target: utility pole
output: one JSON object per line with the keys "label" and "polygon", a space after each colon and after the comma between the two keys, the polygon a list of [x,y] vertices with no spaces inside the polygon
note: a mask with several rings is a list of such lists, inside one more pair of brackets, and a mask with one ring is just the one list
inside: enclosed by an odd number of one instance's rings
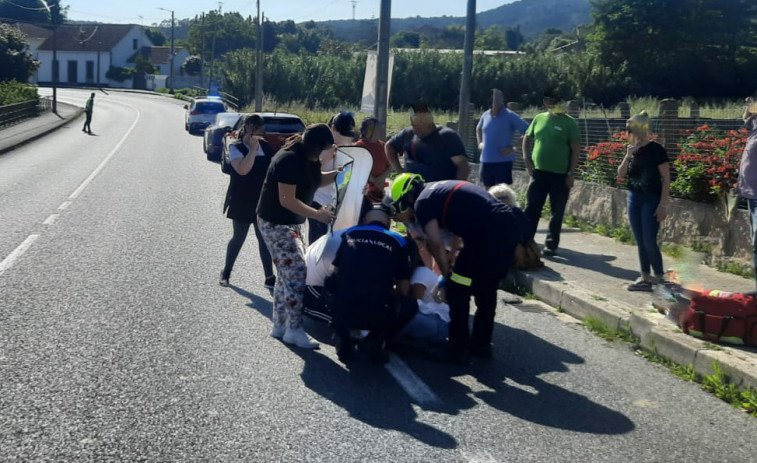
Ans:
{"label": "utility pole", "polygon": [[203,11],[201,22],[201,56],[200,54],[201,60],[201,86],[205,87],[205,14]]}
{"label": "utility pole", "polygon": [[262,112],[262,107],[263,93],[262,89],[263,81],[263,26],[262,15],[260,7],[260,0],[257,0],[258,30],[257,29],[258,34],[256,42],[256,65],[255,88],[255,112]]}
{"label": "utility pole", "polygon": [[386,127],[387,118],[389,63],[389,46],[391,19],[391,0],[381,0],[378,37],[377,76],[374,90],[375,98],[374,115],[381,126]]}
{"label": "utility pole", "polygon": [[467,148],[469,133],[469,114],[470,88],[473,63],[473,49],[475,37],[475,24],[476,0],[468,0],[467,5],[467,15],[464,48],[464,54],[459,106],[459,114],[458,131]]}
{"label": "utility pole", "polygon": [[352,20],[354,21],[356,18],[356,10],[357,0],[351,0],[352,6]]}
{"label": "utility pole", "polygon": [[169,84],[169,88],[173,94],[174,78],[174,54],[175,56],[174,47],[174,36],[175,38],[174,29],[174,10],[170,10],[165,8],[157,7],[157,9],[171,13],[171,28],[170,55]]}

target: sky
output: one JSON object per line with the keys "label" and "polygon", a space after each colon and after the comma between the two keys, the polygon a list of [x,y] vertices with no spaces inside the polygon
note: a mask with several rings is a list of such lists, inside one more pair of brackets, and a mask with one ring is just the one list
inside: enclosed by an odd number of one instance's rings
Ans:
{"label": "sky", "polygon": [[[196,15],[221,7],[221,11],[237,11],[246,16],[256,14],[256,0],[229,0],[223,1],[199,0],[61,0],[61,5],[69,7],[68,19],[112,23],[128,23],[150,25],[170,18],[170,14],[158,8],[174,10],[176,18],[192,18]],[[261,0],[261,9],[271,21],[279,21],[291,19],[297,22],[312,20],[319,21],[333,19],[352,19],[352,0]],[[418,16],[426,17],[447,15],[452,16],[466,16],[466,0],[392,0],[392,18],[400,18]],[[356,0],[355,17],[359,19],[378,17],[380,12],[380,0]],[[489,10],[516,0],[477,0],[477,12]]]}

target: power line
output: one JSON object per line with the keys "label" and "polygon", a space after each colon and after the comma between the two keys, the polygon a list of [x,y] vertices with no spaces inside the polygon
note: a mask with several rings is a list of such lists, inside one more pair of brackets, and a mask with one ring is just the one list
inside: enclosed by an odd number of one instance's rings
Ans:
{"label": "power line", "polygon": [[6,3],[18,8],[30,11],[47,11],[47,8],[43,7],[39,7],[35,8],[19,5],[15,3],[10,0],[2,0],[0,3]]}

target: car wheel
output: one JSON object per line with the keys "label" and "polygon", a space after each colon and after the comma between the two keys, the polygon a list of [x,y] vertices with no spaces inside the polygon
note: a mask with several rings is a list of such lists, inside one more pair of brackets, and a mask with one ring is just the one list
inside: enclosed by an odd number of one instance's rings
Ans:
{"label": "car wheel", "polygon": [[203,151],[204,153],[209,154],[207,146],[205,137],[203,137]]}

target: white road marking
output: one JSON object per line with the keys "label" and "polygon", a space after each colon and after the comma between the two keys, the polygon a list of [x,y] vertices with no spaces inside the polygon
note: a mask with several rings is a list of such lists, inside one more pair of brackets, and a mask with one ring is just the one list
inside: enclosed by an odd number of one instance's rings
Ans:
{"label": "white road marking", "polygon": [[115,153],[119,150],[136,126],[140,119],[141,115],[140,111],[134,106],[126,104],[136,111],[137,115],[136,119],[134,121],[123,137],[105,158],[71,195],[69,196],[69,200],[74,200],[82,193],[95,177],[103,170],[105,166]]}
{"label": "white road marking", "polygon": [[55,222],[58,217],[58,214],[52,214],[42,223],[45,225],[51,225]]}
{"label": "white road marking", "polygon": [[386,370],[390,373],[405,391],[420,406],[438,405],[442,403],[441,399],[395,354],[389,354],[390,361],[385,365]]}
{"label": "white road marking", "polygon": [[11,268],[18,258],[20,258],[31,246],[39,237],[41,235],[35,234],[30,235],[0,263],[0,275],[2,275],[7,269]]}
{"label": "white road marking", "polygon": [[72,201],[64,201],[57,209],[62,211],[65,210],[71,205]]}

